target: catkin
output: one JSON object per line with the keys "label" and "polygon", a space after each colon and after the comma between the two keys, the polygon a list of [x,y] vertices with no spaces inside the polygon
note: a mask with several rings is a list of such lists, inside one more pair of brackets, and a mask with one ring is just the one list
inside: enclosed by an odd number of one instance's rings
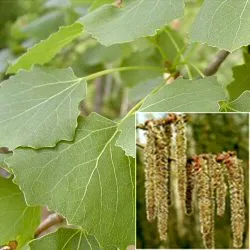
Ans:
{"label": "catkin", "polygon": [[245,215],[244,192],[244,178],[242,165],[242,161],[236,158],[238,157],[235,156],[231,156],[230,159],[226,160],[225,163],[227,168],[229,187],[230,195],[231,217],[231,224],[233,236],[233,247],[236,248],[240,248],[242,245],[243,239],[243,235],[245,223]]}
{"label": "catkin", "polygon": [[187,157],[186,153],[187,149],[186,128],[186,126],[185,121],[183,116],[179,116],[179,118],[176,123],[176,154],[177,158],[178,176],[178,188],[180,196],[181,201],[184,205],[186,193],[186,184],[187,180],[186,175],[186,167]]}
{"label": "catkin", "polygon": [[193,191],[195,183],[194,176],[194,169],[192,160],[188,160],[187,162],[186,169],[187,183],[186,190],[185,207],[185,212],[188,216],[189,215],[191,214],[193,209],[192,208],[192,203]]}
{"label": "catkin", "polygon": [[225,182],[224,171],[223,165],[219,163],[215,162],[214,165],[213,172],[214,170],[214,177],[213,177],[216,184],[216,197],[217,215],[219,216],[223,216],[225,212],[226,202],[227,186]]}
{"label": "catkin", "polygon": [[214,248],[214,221],[213,206],[214,208],[212,197],[211,182],[209,169],[208,162],[206,159],[200,158],[201,168],[199,172],[198,170],[196,177],[197,185],[198,197],[198,201],[200,220],[200,227],[203,239],[203,242],[206,248]]}
{"label": "catkin", "polygon": [[171,192],[171,168],[175,167],[176,156],[174,151],[175,149],[173,142],[174,127],[173,124],[168,124],[170,125],[165,125],[165,139],[167,144],[166,149],[167,150],[166,157],[168,158],[167,161],[168,181],[168,189],[167,187],[168,193],[168,206],[171,206],[172,202],[171,197],[172,193]]}
{"label": "catkin", "polygon": [[169,167],[169,154],[168,156],[170,142],[171,138],[171,132],[170,125],[163,126],[159,125],[154,127],[154,132],[156,136],[156,164],[154,177],[155,183],[155,196],[157,208],[157,223],[159,235],[161,240],[167,240],[168,218],[169,209],[168,204],[169,192],[168,187],[169,187],[168,183]]}
{"label": "catkin", "polygon": [[156,218],[156,209],[155,198],[154,177],[155,160],[156,146],[156,139],[152,129],[153,123],[151,120],[148,124],[147,142],[144,148],[144,152],[145,172],[145,194],[146,206],[147,220],[151,222]]}

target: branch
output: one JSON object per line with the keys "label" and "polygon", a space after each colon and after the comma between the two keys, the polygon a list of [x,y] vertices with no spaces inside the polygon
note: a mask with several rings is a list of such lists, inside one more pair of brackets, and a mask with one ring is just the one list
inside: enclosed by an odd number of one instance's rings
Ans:
{"label": "branch", "polygon": [[51,214],[43,221],[41,223],[38,227],[35,232],[35,238],[39,237],[41,234],[51,227],[55,225],[56,225],[60,224],[65,221],[65,218],[60,215],[59,215],[55,213]]}
{"label": "branch", "polygon": [[138,142],[137,141],[136,146],[142,149],[144,149],[144,145]]}
{"label": "branch", "polygon": [[213,60],[207,67],[204,71],[204,75],[209,76],[211,76],[215,74],[216,73],[223,62],[227,57],[230,53],[230,52],[223,50],[219,51],[218,53]]}

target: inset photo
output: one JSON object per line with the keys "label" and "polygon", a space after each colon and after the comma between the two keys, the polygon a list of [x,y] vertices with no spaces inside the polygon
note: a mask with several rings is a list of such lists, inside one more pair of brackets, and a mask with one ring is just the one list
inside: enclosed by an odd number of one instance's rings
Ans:
{"label": "inset photo", "polygon": [[137,112],[136,118],[137,174],[136,179],[137,183],[136,192],[136,210],[137,220],[136,225],[137,249],[211,249],[215,248],[224,249],[249,249],[249,113],[179,113]]}

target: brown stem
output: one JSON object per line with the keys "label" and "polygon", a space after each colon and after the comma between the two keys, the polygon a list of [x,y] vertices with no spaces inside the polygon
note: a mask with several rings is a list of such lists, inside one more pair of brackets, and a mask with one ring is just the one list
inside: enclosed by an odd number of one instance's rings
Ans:
{"label": "brown stem", "polygon": [[230,52],[223,50],[219,51],[218,53],[213,60],[207,67],[204,71],[204,75],[209,76],[211,76],[215,74],[216,73],[223,62],[227,57],[230,53]]}
{"label": "brown stem", "polygon": [[144,149],[145,146],[138,142],[137,141],[136,146],[142,149]]}
{"label": "brown stem", "polygon": [[39,237],[41,234],[51,227],[55,225],[57,225],[65,221],[64,217],[62,217],[62,216],[55,213],[54,213],[52,214],[51,214],[43,221],[41,223],[38,227],[35,232],[35,238]]}

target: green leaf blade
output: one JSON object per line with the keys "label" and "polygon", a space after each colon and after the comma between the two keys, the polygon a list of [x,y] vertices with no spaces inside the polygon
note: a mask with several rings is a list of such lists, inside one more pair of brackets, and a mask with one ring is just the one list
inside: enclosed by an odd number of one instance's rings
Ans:
{"label": "green leaf blade", "polygon": [[51,233],[39,239],[36,239],[30,242],[29,245],[32,250],[36,250],[47,249],[49,245],[49,250],[63,250],[61,249],[68,250],[76,249],[83,250],[102,250],[99,246],[99,245],[96,239],[92,236],[87,234],[81,230],[77,229],[65,228],[61,228],[56,231],[57,232]]}
{"label": "green leaf blade", "polygon": [[250,90],[250,63],[247,63],[242,65],[234,67],[233,69],[233,73],[234,81],[230,83],[227,87],[230,99],[231,100],[233,100],[240,96],[244,91],[249,90]]}
{"label": "green leaf blade", "polygon": [[232,0],[226,0],[222,1],[218,0],[210,1],[212,0],[205,0],[197,17],[193,25],[191,33],[191,42],[200,42],[223,49],[227,50],[231,52],[243,46],[250,44],[250,33],[248,32],[250,24],[250,2],[247,0],[240,0],[236,1]]}
{"label": "green leaf blade", "polygon": [[137,1],[131,0],[124,1],[124,7],[118,8],[112,5],[106,5],[102,6],[81,19],[81,21],[84,25],[87,31],[95,38],[100,41],[103,45],[108,46],[119,43],[131,42],[141,37],[151,36],[155,34],[157,30],[162,28],[173,20],[182,16],[184,12],[184,1],[182,0],[169,1],[163,0],[154,1],[148,0],[141,0]]}
{"label": "green leaf blade", "polygon": [[26,53],[20,57],[11,65],[9,67],[7,71],[8,74],[17,73],[20,69],[24,69],[29,70],[34,64],[42,65],[50,61],[61,49],[67,45],[76,38],[82,34],[83,30],[83,25],[77,22],[71,25],[62,27],[55,33],[54,33],[45,40],[43,40],[39,43],[32,47],[33,48],[28,49]]}
{"label": "green leaf blade", "polygon": [[144,112],[196,112],[214,112],[219,111],[219,106],[218,102],[223,99],[225,99],[225,95],[223,90],[221,86],[217,83],[216,77],[208,77],[203,79],[197,80],[192,80],[178,79],[172,83],[163,87],[155,93],[148,96],[139,111]]}
{"label": "green leaf blade", "polygon": [[71,69],[49,69],[35,67],[30,72],[22,71],[15,76],[1,83],[0,88],[0,135],[1,141],[0,147],[7,147],[13,149],[19,146],[28,146],[36,148],[48,146],[51,147],[61,140],[72,140],[74,135],[75,128],[77,127],[77,118],[80,113],[78,106],[79,102],[85,98],[86,94],[86,81],[76,77]]}
{"label": "green leaf blade", "polygon": [[242,112],[250,112],[250,91],[246,91],[242,93],[238,98],[231,102],[229,102],[228,107],[233,110],[231,111]]}
{"label": "green leaf blade", "polygon": [[70,224],[79,225],[90,234],[95,236],[101,247],[116,247],[122,249],[126,249],[127,245],[134,244],[135,229],[134,178],[134,160],[126,156],[121,148],[116,146],[118,131],[115,123],[97,114],[93,113],[87,118],[80,121],[74,142],[61,142],[53,149],[31,150],[33,149],[19,149],[15,150],[13,156],[7,161],[8,165],[13,171],[16,177],[15,180],[21,187],[29,204],[45,204],[51,209],[60,213],[65,216]]}
{"label": "green leaf blade", "polygon": [[136,153],[135,136],[135,116],[133,115],[124,120],[119,126],[118,129],[119,129],[121,133],[120,133],[116,143],[119,146],[125,151],[125,154],[134,158],[136,157]]}
{"label": "green leaf blade", "polygon": [[10,241],[17,241],[19,249],[23,246],[31,239],[32,239],[35,231],[40,222],[40,208],[36,207],[28,207],[26,204],[22,193],[17,186],[13,183],[11,179],[7,179],[0,177],[0,200],[1,198],[0,207],[1,212],[0,217],[0,245],[6,245]]}

